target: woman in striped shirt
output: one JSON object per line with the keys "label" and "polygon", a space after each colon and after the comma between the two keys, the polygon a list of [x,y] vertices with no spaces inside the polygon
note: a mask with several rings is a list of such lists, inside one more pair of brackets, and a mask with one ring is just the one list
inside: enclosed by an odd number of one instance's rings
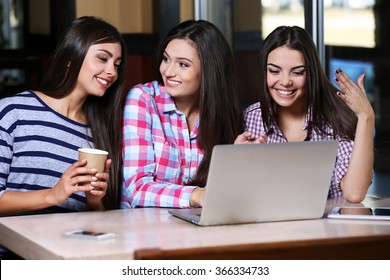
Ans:
{"label": "woman in striped shirt", "polygon": [[[120,200],[121,168],[121,114],[124,95],[122,89],[125,73],[126,50],[125,45],[117,29],[103,20],[93,17],[82,17],[75,20],[65,33],[52,58],[50,68],[39,90],[35,91],[29,90],[0,100],[0,215],[8,215],[38,211],[44,212],[98,210],[118,208]],[[78,161],[78,147],[92,147],[107,150],[110,158],[106,163],[106,172],[96,174],[96,170],[85,167],[87,161]]]}

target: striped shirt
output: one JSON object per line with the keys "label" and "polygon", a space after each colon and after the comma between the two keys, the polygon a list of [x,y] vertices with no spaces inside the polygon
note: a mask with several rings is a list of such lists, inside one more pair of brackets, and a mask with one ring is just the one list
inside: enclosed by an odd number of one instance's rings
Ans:
{"label": "striped shirt", "polygon": [[195,187],[186,185],[194,176],[204,154],[199,148],[196,140],[198,131],[199,119],[193,131],[189,133],[185,115],[177,109],[171,96],[166,93],[164,88],[155,81],[144,85],[138,85],[131,89],[127,97],[124,112],[123,130],[124,134],[123,147],[124,163],[124,184],[122,192],[122,208],[151,206],[160,207],[174,207],[183,208],[190,207],[189,200],[191,193]]}
{"label": "striped shirt", "polygon": [[[78,159],[77,148],[82,147],[92,147],[91,131],[89,127],[69,119],[53,110],[48,106],[32,91],[26,91],[0,100],[0,195],[9,190],[23,192],[53,188],[65,170]],[[73,194],[66,202],[58,206],[66,209],[78,211],[86,210],[86,203],[85,192]]]}
{"label": "striped shirt", "polygon": [[[334,135],[334,132],[330,125],[322,128],[325,132],[308,131],[307,141],[318,141],[337,140],[339,144],[337,156],[330,185],[329,193],[329,197],[338,197],[343,195],[340,185],[340,183],[346,173],[348,168],[353,146],[353,141],[349,140],[343,139],[337,135]],[[284,136],[280,128],[274,124],[272,124],[268,131],[265,131],[264,125],[262,117],[260,104],[259,102],[249,106],[244,112],[245,130],[253,133],[255,137],[257,137],[264,133],[268,135],[267,143],[276,143],[287,142],[287,140]],[[308,130],[308,125],[310,121],[310,109],[305,120],[304,130]]]}

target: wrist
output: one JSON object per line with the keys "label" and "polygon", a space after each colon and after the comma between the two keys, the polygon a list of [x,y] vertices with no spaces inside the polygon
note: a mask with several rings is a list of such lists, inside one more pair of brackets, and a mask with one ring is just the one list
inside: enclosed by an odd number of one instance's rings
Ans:
{"label": "wrist", "polygon": [[191,207],[195,207],[202,206],[203,205],[204,193],[204,188],[202,188],[196,187],[192,192],[190,196],[190,205]]}
{"label": "wrist", "polygon": [[56,198],[55,191],[54,189],[48,189],[46,192],[45,197],[45,201],[46,205],[43,207],[48,207],[55,206],[61,204]]}
{"label": "wrist", "polygon": [[358,121],[366,122],[367,123],[371,123],[375,122],[375,113],[371,108],[371,110],[366,112],[362,112],[362,113],[357,115]]}

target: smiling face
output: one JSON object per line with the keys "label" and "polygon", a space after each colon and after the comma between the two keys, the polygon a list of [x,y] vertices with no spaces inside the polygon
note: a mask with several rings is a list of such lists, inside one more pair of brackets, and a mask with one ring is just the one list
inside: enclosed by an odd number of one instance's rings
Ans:
{"label": "smiling face", "polygon": [[284,46],[275,49],[269,53],[267,61],[267,86],[272,98],[278,106],[284,107],[288,107],[293,109],[298,108],[304,108],[305,104],[303,96],[305,95],[304,88],[306,81],[306,71],[304,58],[301,52],[287,48]]}
{"label": "smiling face", "polygon": [[178,39],[173,39],[167,46],[164,52],[164,55],[159,68],[167,93],[176,99],[197,99],[200,91],[201,69],[201,64],[197,50],[194,43],[190,40]]}
{"label": "smiling face", "polygon": [[104,43],[102,44],[97,44],[91,45],[85,57],[79,73],[75,91],[79,92],[82,94],[98,96],[103,96],[107,88],[108,88],[118,79],[118,71],[121,60],[121,47],[120,43]]}

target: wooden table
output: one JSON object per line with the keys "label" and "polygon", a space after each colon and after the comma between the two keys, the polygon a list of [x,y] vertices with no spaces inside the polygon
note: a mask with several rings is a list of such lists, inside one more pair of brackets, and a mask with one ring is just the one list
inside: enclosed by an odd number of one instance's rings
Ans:
{"label": "wooden table", "polygon": [[[6,217],[0,218],[0,243],[25,259],[195,259],[390,259],[390,221],[345,220],[323,219],[205,227],[197,226],[171,216],[167,209],[155,208],[140,208],[125,210],[115,210],[103,212],[93,212],[35,215]],[[96,231],[113,232],[117,235],[116,239],[100,241],[87,240],[65,237],[64,232],[80,229]],[[362,204],[368,206],[390,206],[390,198],[367,197]],[[326,213],[336,205],[352,205],[341,199],[332,199],[327,202]]]}

